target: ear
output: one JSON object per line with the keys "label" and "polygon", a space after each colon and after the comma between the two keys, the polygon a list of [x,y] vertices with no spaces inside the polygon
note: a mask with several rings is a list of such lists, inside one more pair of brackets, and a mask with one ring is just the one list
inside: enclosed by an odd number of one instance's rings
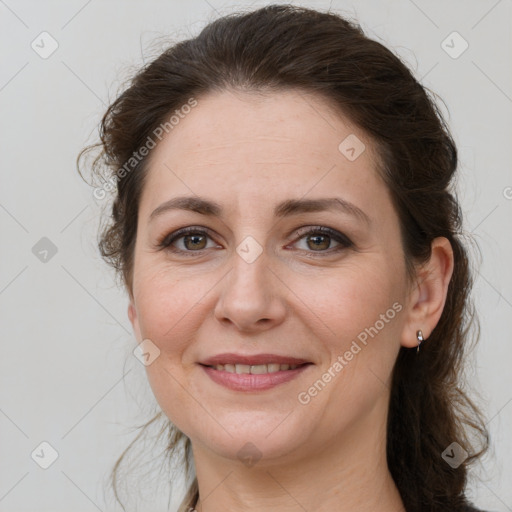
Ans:
{"label": "ear", "polygon": [[137,341],[140,342],[142,341],[142,336],[141,336],[139,323],[136,309],[133,298],[131,296],[128,308],[128,316],[133,329]]}
{"label": "ear", "polygon": [[452,276],[454,264],[453,249],[448,239],[444,237],[437,237],[432,242],[431,256],[428,262],[420,266],[416,275],[416,281],[410,294],[410,301],[408,307],[408,316],[402,332],[401,345],[405,347],[418,347],[417,331],[421,329],[424,341],[428,338],[440,319],[446,300],[449,282]]}

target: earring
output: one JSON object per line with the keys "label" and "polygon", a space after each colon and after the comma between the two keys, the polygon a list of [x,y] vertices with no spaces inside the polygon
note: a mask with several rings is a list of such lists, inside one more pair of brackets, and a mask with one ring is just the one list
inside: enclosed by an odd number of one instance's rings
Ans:
{"label": "earring", "polygon": [[421,330],[418,330],[416,334],[418,340],[417,353],[419,353],[420,344],[424,341],[423,335]]}

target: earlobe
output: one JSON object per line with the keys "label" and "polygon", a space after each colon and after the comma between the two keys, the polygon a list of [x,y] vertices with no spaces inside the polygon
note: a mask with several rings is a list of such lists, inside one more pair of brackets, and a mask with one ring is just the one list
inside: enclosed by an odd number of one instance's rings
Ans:
{"label": "earlobe", "polygon": [[134,319],[135,321],[136,315],[135,308],[132,302],[130,302],[128,306],[128,315],[129,319],[133,326]]}
{"label": "earlobe", "polygon": [[128,316],[133,329],[137,340],[141,339],[138,319],[136,309],[132,301],[131,300],[128,306]]}
{"label": "earlobe", "polygon": [[418,330],[422,331],[422,337],[425,343],[439,321],[445,306],[450,281],[453,273],[454,263],[453,250],[448,239],[444,237],[439,237],[433,240],[430,260],[420,267],[417,274],[417,281],[408,312],[408,317],[402,333],[401,345],[412,348],[418,346]]}

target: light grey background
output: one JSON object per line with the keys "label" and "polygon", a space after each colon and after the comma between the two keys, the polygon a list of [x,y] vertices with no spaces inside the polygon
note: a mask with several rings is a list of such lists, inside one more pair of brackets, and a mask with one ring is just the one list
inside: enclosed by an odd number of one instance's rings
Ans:
{"label": "light grey background", "polygon": [[[98,0],[46,1],[0,0],[0,124],[1,130],[0,245],[0,304],[2,347],[0,362],[0,511],[79,512],[118,510],[106,488],[105,479],[119,454],[136,434],[129,428],[144,422],[155,403],[148,386],[143,365],[130,353],[136,345],[126,313],[127,299],[115,285],[112,271],[100,260],[95,243],[98,218],[102,204],[76,173],[75,158],[85,144],[95,141],[97,125],[105,108],[134,69],[159,51],[156,38],[167,35],[171,41],[195,35],[206,23],[237,8],[258,7],[271,2],[223,3],[219,0],[169,1]],[[449,122],[460,152],[460,190],[467,230],[477,238],[483,257],[473,292],[481,320],[481,341],[467,370],[472,386],[479,390],[491,433],[492,449],[477,472],[484,480],[471,479],[470,496],[479,507],[502,512],[512,510],[512,443],[511,319],[512,315],[511,229],[512,209],[511,134],[512,90],[511,0],[390,0],[292,2],[296,4],[333,10],[357,18],[367,33],[402,55],[425,85],[441,95],[449,111]],[[151,478],[130,483],[140,510],[166,510],[165,490],[154,492]],[[58,250],[43,263],[32,248],[46,236]],[[50,449],[39,444],[46,440],[59,454],[49,469],[43,469],[32,459],[49,460]],[[441,47],[445,39],[455,53],[465,44],[451,33],[457,31],[470,47],[455,59]],[[51,50],[51,40],[39,35],[46,30],[59,45],[53,54],[44,59],[31,47],[32,41],[40,53]],[[150,445],[143,459],[151,465]],[[182,497],[174,493],[172,510]]]}

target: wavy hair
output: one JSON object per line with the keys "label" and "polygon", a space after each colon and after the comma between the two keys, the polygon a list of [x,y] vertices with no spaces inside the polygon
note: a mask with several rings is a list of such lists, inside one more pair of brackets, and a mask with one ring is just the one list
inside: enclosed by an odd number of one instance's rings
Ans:
{"label": "wavy hair", "polygon": [[[224,90],[264,93],[293,89],[315,94],[367,133],[377,148],[380,161],[378,171],[385,181],[398,214],[408,277],[413,279],[415,266],[429,260],[433,238],[445,237],[450,241],[454,255],[454,268],[441,318],[417,358],[416,351],[401,347],[393,369],[387,428],[387,463],[407,511],[462,511],[468,503],[465,494],[469,466],[488,449],[489,437],[482,414],[462,386],[463,365],[473,327],[477,326],[475,342],[480,332],[471,295],[473,276],[463,234],[461,210],[453,186],[458,160],[456,147],[432,93],[418,82],[402,60],[380,43],[366,36],[359,24],[334,13],[287,5],[271,5],[249,12],[232,13],[209,23],[196,37],[175,43],[136,73],[127,87],[108,108],[100,124],[100,142],[81,151],[78,160],[94,146],[102,149],[91,168],[97,177],[105,168],[112,178],[123,166],[126,171],[121,180],[118,173],[108,224],[101,228],[99,243],[101,255],[117,272],[130,294],[132,289],[133,260],[139,202],[147,171],[146,158],[132,159],[133,154],[173,112],[191,99]],[[167,432],[166,453],[171,458],[181,444],[189,488],[179,511],[195,507],[199,489],[192,467],[190,440],[168,420],[162,433]],[[468,458],[453,469],[440,455],[454,440],[468,452]],[[112,470],[111,479],[117,499],[116,483],[117,472],[124,456],[146,427],[162,416],[161,412],[143,426],[143,430],[122,454]]]}

